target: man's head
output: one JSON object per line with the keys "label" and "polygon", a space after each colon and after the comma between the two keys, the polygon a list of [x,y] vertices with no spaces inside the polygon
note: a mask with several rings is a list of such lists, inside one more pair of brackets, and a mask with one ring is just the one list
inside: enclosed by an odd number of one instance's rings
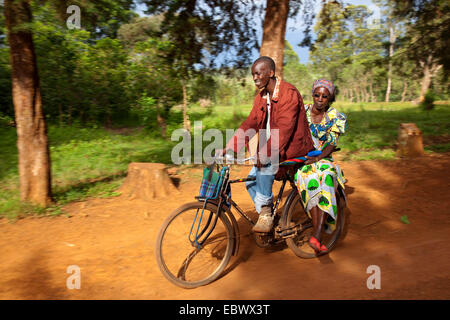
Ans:
{"label": "man's head", "polygon": [[262,56],[255,60],[252,66],[251,70],[254,82],[258,89],[262,89],[266,87],[269,83],[269,81],[275,77],[275,62],[270,57]]}

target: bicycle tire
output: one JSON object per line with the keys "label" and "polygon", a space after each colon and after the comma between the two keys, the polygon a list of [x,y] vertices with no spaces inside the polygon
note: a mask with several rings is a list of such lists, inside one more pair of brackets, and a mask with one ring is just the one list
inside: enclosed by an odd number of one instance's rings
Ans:
{"label": "bicycle tire", "polygon": [[[288,228],[297,225],[302,225],[302,229],[296,231],[295,235],[286,239],[286,243],[291,250],[299,257],[308,259],[317,257],[313,249],[308,244],[308,242],[313,230],[312,222],[304,209],[299,196],[298,192],[295,188],[288,197],[289,201],[283,212],[282,221],[283,221],[282,228]],[[345,206],[345,202],[341,197],[340,192],[336,192],[337,210],[337,218],[335,230],[330,234],[322,233],[322,243],[328,248],[329,252],[335,248],[337,244],[343,229],[346,222]]]}
{"label": "bicycle tire", "polygon": [[[234,230],[227,216],[221,211],[217,220],[217,223],[213,231],[200,250],[191,244],[189,238],[189,234],[194,220],[195,212],[198,212],[198,218],[203,208],[204,202],[193,202],[183,205],[175,210],[166,218],[161,227],[156,240],[156,258],[158,266],[163,274],[169,281],[178,286],[189,289],[205,285],[211,283],[219,277],[227,265],[232,255],[234,243]],[[218,206],[208,203],[205,209],[204,215],[216,212]],[[208,219],[205,215],[202,220],[201,225],[204,225]],[[195,238],[191,233],[191,239]],[[195,225],[193,233],[195,236]]]}

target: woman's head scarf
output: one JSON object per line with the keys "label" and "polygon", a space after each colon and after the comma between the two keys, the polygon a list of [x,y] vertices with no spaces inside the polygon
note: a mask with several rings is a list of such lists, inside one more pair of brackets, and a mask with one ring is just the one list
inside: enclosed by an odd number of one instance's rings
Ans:
{"label": "woman's head scarf", "polygon": [[324,79],[319,79],[314,81],[312,89],[312,93],[314,94],[314,91],[318,88],[322,87],[326,88],[330,92],[331,96],[334,96],[335,88],[335,87],[331,81]]}

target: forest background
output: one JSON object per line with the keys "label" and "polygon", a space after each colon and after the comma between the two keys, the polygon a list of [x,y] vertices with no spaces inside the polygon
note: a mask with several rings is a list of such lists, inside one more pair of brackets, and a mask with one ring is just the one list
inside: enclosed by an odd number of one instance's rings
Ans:
{"label": "forest background", "polygon": [[[17,115],[14,108],[11,57],[6,6],[0,1],[0,216],[15,218],[30,213],[58,214],[61,204],[91,196],[111,196],[124,177],[128,163],[136,161],[171,163],[170,151],[177,142],[169,140],[173,131],[181,127],[191,130],[195,121],[201,120],[204,128],[236,128],[248,115],[255,92],[250,70],[252,59],[263,52],[261,37],[265,14],[271,1],[239,1],[240,5],[231,5],[232,1],[71,1],[21,1],[28,5],[33,18],[19,27],[32,34],[44,114],[48,129],[51,181],[48,194],[52,205],[36,207],[39,201],[30,203],[20,194],[19,167],[20,152],[17,147]],[[336,106],[350,118],[349,130],[342,142],[342,159],[390,159],[395,157],[397,129],[401,122],[415,122],[423,132],[426,152],[448,152],[450,147],[449,132],[450,114],[448,106],[448,40],[450,21],[449,4],[445,1],[371,1],[379,8],[378,21],[372,19],[375,12],[366,6],[338,1],[300,1],[290,0],[288,17],[303,21],[303,28],[298,29],[298,43],[283,42],[283,65],[276,70],[284,79],[297,87],[306,102],[311,102],[311,83],[318,78],[329,78],[339,87]],[[293,48],[299,45],[309,49],[309,61],[303,64]],[[80,9],[80,28],[74,26],[73,11],[66,10],[72,3]],[[146,15],[139,15],[137,8],[142,8]]]}

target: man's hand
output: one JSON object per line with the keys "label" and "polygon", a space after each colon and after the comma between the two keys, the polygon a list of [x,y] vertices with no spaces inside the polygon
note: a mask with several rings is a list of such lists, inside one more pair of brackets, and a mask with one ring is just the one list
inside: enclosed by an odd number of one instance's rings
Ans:
{"label": "man's hand", "polygon": [[223,157],[226,153],[227,149],[226,151],[226,148],[222,149],[217,149],[215,152],[215,157]]}
{"label": "man's hand", "polygon": [[223,149],[219,149],[215,151],[215,157],[225,157],[229,151],[234,152],[232,149],[225,148]]}
{"label": "man's hand", "polygon": [[256,157],[256,162],[255,167],[259,168],[258,169],[263,167],[264,165],[262,164],[259,156]]}
{"label": "man's hand", "polygon": [[256,155],[256,163],[255,165],[257,168],[261,168],[266,166],[270,163],[270,159],[268,158],[263,156],[262,158],[259,153],[257,154]]}

